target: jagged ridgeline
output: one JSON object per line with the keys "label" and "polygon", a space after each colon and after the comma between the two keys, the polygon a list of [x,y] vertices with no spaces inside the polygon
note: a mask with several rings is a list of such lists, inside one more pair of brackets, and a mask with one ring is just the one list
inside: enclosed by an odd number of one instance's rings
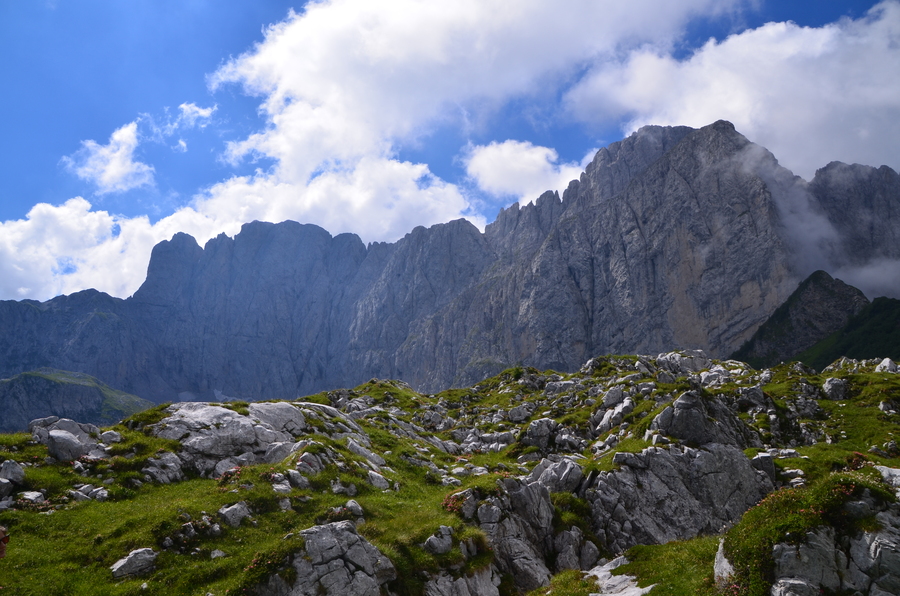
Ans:
{"label": "jagged ridgeline", "polygon": [[91,290],[43,301],[0,301],[0,378],[45,367],[83,372],[114,388],[158,403],[165,401],[285,398],[360,383],[370,378],[402,378],[420,392],[467,386],[516,364],[572,372],[593,355],[608,353],[657,353],[679,348],[701,349],[723,359],[741,347],[814,269],[867,271],[874,280],[876,267],[900,260],[900,176],[889,168],[829,163],[809,184],[782,167],[768,151],[750,142],[722,120],[702,128],[649,126],[603,149],[561,196],[548,192],[531,204],[504,209],[483,233],[464,220],[413,230],[398,242],[366,245],[354,234],[331,235],[320,227],[292,222],[246,224],[234,238],[221,235],[202,246],[182,233],[154,247],[145,283],[126,301]]}
{"label": "jagged ridgeline", "polygon": [[893,360],[840,360],[819,373],[798,363],[758,371],[741,362],[712,360],[700,351],[678,351],[656,356],[610,356],[591,359],[572,375],[517,366],[470,387],[431,394],[417,392],[404,382],[373,379],[355,388],[324,392],[291,401],[178,403],[155,406],[106,429],[55,416],[31,421],[29,433],[0,435],[0,521],[13,537],[0,567],[0,586],[16,595],[235,595],[276,596],[385,595],[638,594],[641,586],[657,585],[653,593],[680,595],[897,594],[900,590],[900,447],[900,375]]}

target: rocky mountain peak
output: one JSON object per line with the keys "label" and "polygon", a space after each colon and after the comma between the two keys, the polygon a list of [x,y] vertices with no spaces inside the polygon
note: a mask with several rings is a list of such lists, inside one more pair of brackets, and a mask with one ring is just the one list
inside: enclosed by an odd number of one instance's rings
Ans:
{"label": "rocky mountain peak", "polygon": [[[250,400],[285,397],[379,377],[402,377],[423,391],[470,384],[516,363],[572,371],[594,353],[659,352],[677,347],[701,348],[718,357],[733,353],[783,303],[810,269],[803,257],[822,254],[826,239],[852,263],[871,255],[888,260],[899,251],[893,218],[900,200],[895,174],[883,169],[845,168],[831,164],[809,185],[782,167],[771,153],[747,140],[726,121],[700,128],[647,126],[599,151],[582,175],[561,194],[547,191],[532,203],[505,208],[483,233],[464,220],[415,229],[397,242],[366,245],[354,234],[331,235],[317,226],[292,222],[247,224],[232,238],[221,235],[201,246],[182,233],[154,248],[145,284],[128,301],[102,295],[61,297],[43,304],[6,302],[0,306],[0,374],[12,375],[44,366],[90,373],[112,387],[155,400],[241,398]],[[840,196],[864,196],[861,215],[842,217]],[[834,234],[804,236],[812,228],[830,228]]]}

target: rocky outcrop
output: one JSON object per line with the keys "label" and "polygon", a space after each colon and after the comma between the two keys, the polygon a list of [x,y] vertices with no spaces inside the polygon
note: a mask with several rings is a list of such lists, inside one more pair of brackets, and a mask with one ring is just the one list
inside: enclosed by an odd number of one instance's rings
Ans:
{"label": "rocky outcrop", "polygon": [[[839,536],[833,527],[821,527],[807,533],[805,539],[799,544],[780,543],[773,548],[774,572],[775,579],[771,592],[775,596],[802,596],[826,593],[850,593],[871,596],[883,596],[900,593],[900,509],[895,505],[877,513],[876,518],[881,529],[877,531],[868,531],[849,536]],[[872,504],[863,501],[848,504],[872,513]]]}
{"label": "rocky outcrop", "polygon": [[103,444],[99,443],[100,429],[94,425],[76,422],[70,419],[60,419],[55,416],[34,420],[29,423],[29,429],[35,442],[47,445],[50,456],[58,460],[68,462],[84,457],[91,459],[100,459],[108,457],[108,452]]}
{"label": "rocky outcrop", "polygon": [[742,451],[728,445],[708,444],[702,449],[683,447],[650,447],[639,453],[617,453],[613,461],[621,468],[600,475],[582,491],[592,506],[594,530],[609,552],[620,553],[637,544],[656,544],[691,538],[698,535],[718,533],[724,526],[735,522],[748,509],[775,487],[766,474],[755,469]]}
{"label": "rocky outcrop", "polygon": [[266,596],[380,596],[382,585],[396,578],[396,571],[392,563],[363,537],[359,535],[351,522],[344,521],[312,527],[299,533],[305,543],[303,548],[291,557],[291,565],[296,571],[294,582],[289,583],[278,574],[271,576],[266,584],[256,587],[256,595]]}
{"label": "rocky outcrop", "polygon": [[731,356],[735,359],[745,361],[759,369],[789,360],[844,327],[852,317],[860,312],[870,302],[861,291],[834,278],[824,271],[819,270],[809,276],[754,334],[750,340]]}

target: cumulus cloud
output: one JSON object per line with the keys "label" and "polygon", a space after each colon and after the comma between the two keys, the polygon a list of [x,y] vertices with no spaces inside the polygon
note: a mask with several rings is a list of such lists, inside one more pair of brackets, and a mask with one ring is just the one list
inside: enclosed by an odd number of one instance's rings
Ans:
{"label": "cumulus cloud", "polygon": [[99,195],[117,192],[123,192],[144,186],[152,186],[154,182],[154,168],[135,159],[134,153],[140,141],[138,131],[137,120],[125,125],[113,132],[107,145],[101,145],[92,140],[83,141],[81,149],[72,155],[64,157],[62,161],[66,168],[79,178],[95,185]]}
{"label": "cumulus cloud", "polygon": [[558,154],[554,149],[535,145],[526,141],[507,140],[501,143],[493,142],[485,146],[476,146],[471,149],[465,159],[466,172],[482,190],[495,196],[513,196],[524,203],[533,200],[548,190],[563,191],[570,181],[578,178],[589,160],[593,157],[595,150],[591,150],[581,163],[570,163],[558,164]]}
{"label": "cumulus cloud", "polygon": [[770,149],[786,167],[809,180],[817,169],[834,160],[880,165],[888,158],[896,170],[900,164],[900,79],[893,75],[900,65],[900,3],[892,0],[876,5],[860,20],[845,19],[819,28],[802,27],[790,22],[772,23],[731,36],[721,42],[712,40],[681,61],[659,47],[644,47],[632,50],[624,61],[602,61],[566,93],[568,110],[584,122],[596,122],[611,118],[626,118],[625,133],[647,124],[703,126],[718,119],[728,119],[750,139]]}

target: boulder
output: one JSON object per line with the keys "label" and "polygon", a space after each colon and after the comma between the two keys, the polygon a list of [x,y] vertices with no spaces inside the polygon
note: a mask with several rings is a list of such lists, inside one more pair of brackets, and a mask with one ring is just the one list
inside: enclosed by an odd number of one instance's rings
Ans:
{"label": "boulder", "polygon": [[9,496],[13,493],[15,488],[13,483],[7,479],[3,478],[0,478],[0,500]]}
{"label": "boulder", "polygon": [[580,484],[583,478],[583,474],[581,466],[567,458],[563,458],[554,463],[548,459],[544,459],[533,468],[526,481],[530,483],[537,482],[546,487],[549,492],[574,492]]}
{"label": "boulder", "polygon": [[269,426],[275,431],[286,432],[295,437],[307,433],[308,427],[305,417],[299,408],[291,404],[283,402],[276,403],[251,403],[248,408],[249,416],[258,422]]}
{"label": "boulder", "polygon": [[390,484],[386,478],[380,474],[376,472],[370,470],[367,475],[369,483],[374,487],[382,490],[386,490],[390,488]]}
{"label": "boulder", "polygon": [[0,466],[0,479],[5,479],[15,484],[23,485],[25,478],[25,472],[22,466],[17,462],[13,460],[5,460]]}
{"label": "boulder", "polygon": [[844,400],[849,397],[849,385],[846,379],[832,378],[828,378],[823,384],[823,391],[827,399],[835,401]]}
{"label": "boulder", "polygon": [[530,423],[522,440],[523,444],[537,447],[542,450],[546,450],[552,439],[555,432],[560,425],[554,420],[549,418],[540,418]]}
{"label": "boulder", "polygon": [[158,554],[150,548],[143,548],[132,551],[125,557],[119,560],[110,567],[113,577],[117,579],[129,576],[139,576],[148,573],[154,569],[156,559]]}
{"label": "boulder", "polygon": [[669,371],[677,377],[697,373],[710,367],[712,363],[711,359],[701,350],[682,350],[659,355],[656,360],[656,364],[659,369]]}
{"label": "boulder", "polygon": [[508,419],[514,423],[519,423],[528,419],[532,415],[533,407],[530,403],[525,403],[510,409],[508,413]]}
{"label": "boulder", "polygon": [[624,400],[626,396],[622,385],[616,385],[606,392],[603,397],[603,408],[610,408],[616,406]]}
{"label": "boulder", "polygon": [[881,372],[898,373],[898,366],[894,361],[889,358],[884,358],[877,366],[876,364],[875,372]]}
{"label": "boulder", "polygon": [[156,456],[148,459],[147,464],[141,471],[154,481],[163,484],[184,480],[185,477],[182,468],[182,462],[176,454],[169,452],[164,452]]}
{"label": "boulder", "polygon": [[382,466],[386,463],[384,459],[358,443],[352,438],[347,438],[347,447],[351,452],[364,458],[370,462],[378,466]]}
{"label": "boulder", "polygon": [[107,444],[111,444],[118,443],[122,441],[122,436],[120,432],[110,430],[104,432],[100,434],[100,439],[103,443]]}
{"label": "boulder", "polygon": [[230,526],[234,528],[239,527],[243,519],[250,517],[252,514],[246,502],[242,501],[229,506],[224,506],[218,510],[219,516]]}
{"label": "boulder", "polygon": [[26,502],[34,504],[40,504],[45,502],[46,500],[42,492],[36,491],[25,491],[18,493],[17,498]]}
{"label": "boulder", "polygon": [[70,432],[65,430],[51,430],[48,434],[46,442],[50,456],[60,461],[69,462],[77,459],[90,453],[91,449],[91,445],[81,442],[77,436]]}
{"label": "boulder", "polygon": [[453,532],[451,527],[441,525],[436,533],[425,540],[424,546],[425,550],[431,554],[440,555],[449,553],[453,545]]}

